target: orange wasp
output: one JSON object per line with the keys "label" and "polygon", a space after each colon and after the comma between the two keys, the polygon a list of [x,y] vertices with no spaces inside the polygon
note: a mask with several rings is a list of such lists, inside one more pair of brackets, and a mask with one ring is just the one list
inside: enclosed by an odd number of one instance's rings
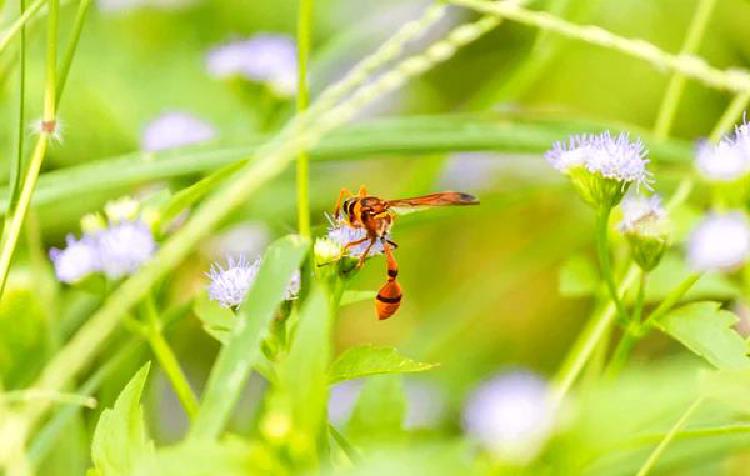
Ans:
{"label": "orange wasp", "polygon": [[386,238],[395,220],[397,209],[406,210],[426,207],[456,205],[476,205],[480,202],[473,196],[465,193],[448,191],[410,198],[393,200],[385,200],[367,194],[366,188],[362,185],[356,197],[344,187],[341,191],[334,210],[334,219],[339,220],[342,216],[349,226],[366,230],[367,235],[363,238],[346,244],[345,249],[370,241],[360,258],[357,267],[361,267],[373,246],[380,240],[386,257],[387,273],[387,281],[378,292],[375,303],[379,320],[388,319],[399,309],[402,297],[401,287],[396,280],[398,273],[398,266],[391,249],[397,247],[396,243]]}

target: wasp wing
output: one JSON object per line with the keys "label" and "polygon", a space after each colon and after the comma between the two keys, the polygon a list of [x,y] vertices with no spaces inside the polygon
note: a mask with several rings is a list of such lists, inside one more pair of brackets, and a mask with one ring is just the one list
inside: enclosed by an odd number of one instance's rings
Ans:
{"label": "wasp wing", "polygon": [[464,205],[475,205],[479,204],[479,200],[472,195],[460,192],[450,191],[445,191],[422,196],[400,199],[386,201],[387,206],[396,210],[398,213],[403,214],[431,207],[441,206]]}

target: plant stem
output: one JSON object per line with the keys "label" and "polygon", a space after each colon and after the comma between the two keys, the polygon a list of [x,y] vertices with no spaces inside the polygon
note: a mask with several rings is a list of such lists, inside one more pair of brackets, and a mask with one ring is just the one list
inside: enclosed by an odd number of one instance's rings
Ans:
{"label": "plant stem", "polygon": [[[656,139],[664,139],[669,135],[680,98],[685,88],[686,79],[684,74],[676,72],[671,77],[661,104],[654,128],[654,134]],[[696,50],[704,34],[705,30],[714,8],[716,0],[700,0],[695,11],[681,50],[681,54],[693,54]]]}
{"label": "plant stem", "polygon": [[609,219],[612,207],[608,206],[602,206],[597,216],[595,241],[598,258],[601,270],[602,277],[606,284],[610,297],[616,308],[618,318],[622,323],[626,322],[626,313],[618,292],[614,279],[611,263],[608,242],[608,235]]}
{"label": "plant stem", "polygon": [[[309,96],[307,73],[310,48],[313,10],[313,0],[299,0],[297,31],[298,65],[298,88],[296,100],[297,113],[301,114],[308,108]],[[298,155],[296,166],[298,225],[300,235],[307,238],[311,237],[310,224],[310,205],[309,188],[310,184],[309,169],[309,156],[306,150],[301,150]]]}
{"label": "plant stem", "polygon": [[703,273],[692,273],[687,277],[675,288],[671,291],[659,305],[648,317],[643,324],[643,329],[647,332],[651,326],[658,322],[661,317],[668,313],[701,277]]}
{"label": "plant stem", "polygon": [[646,476],[653,468],[660,456],[662,455],[666,448],[680,430],[687,422],[692,415],[704,400],[702,396],[696,399],[686,410],[668,432],[653,451],[638,472],[636,476]]}
{"label": "plant stem", "polygon": [[631,319],[625,327],[622,337],[614,352],[607,370],[608,376],[616,376],[620,371],[626,362],[631,352],[641,335],[641,317],[644,301],[647,273],[641,269],[636,301]]}
{"label": "plant stem", "polygon": [[198,401],[190,386],[186,377],[174,353],[162,334],[161,325],[157,312],[153,296],[149,295],[145,303],[146,324],[144,329],[149,343],[162,368],[170,381],[177,396],[189,418],[192,420],[197,413],[198,409]]}
{"label": "plant stem", "polygon": [[718,142],[722,135],[731,130],[732,127],[743,112],[750,101],[750,90],[736,94],[733,99],[732,99],[709,136],[710,140],[713,142]]}
{"label": "plant stem", "polygon": [[17,206],[12,212],[12,216],[3,231],[2,248],[0,252],[0,298],[4,290],[12,258],[31,199],[46,151],[48,140],[51,132],[45,124],[51,125],[54,131],[55,116],[56,70],[57,39],[59,0],[49,0],[45,83],[43,123],[22,187]]}
{"label": "plant stem", "polygon": [[[18,125],[16,141],[15,160],[11,161],[10,181],[9,192],[9,203],[8,207],[11,211],[16,205],[19,188],[20,180],[23,168],[23,155],[25,132],[26,125],[25,118],[25,94],[26,72],[26,37],[25,26],[22,25],[19,32],[19,74],[18,97]],[[25,0],[19,0],[19,9],[22,17],[26,9]]]}
{"label": "plant stem", "polygon": [[31,18],[48,0],[35,0],[16,20],[7,30],[7,33],[0,40],[0,54],[3,52],[15,35],[19,33],[26,24]]}
{"label": "plant stem", "polygon": [[78,46],[84,22],[92,0],[81,0],[79,4],[71,34],[71,38],[65,51],[59,70],[57,82],[57,91],[55,103],[58,107],[62,94],[62,92],[65,87],[74,56]]}
{"label": "plant stem", "polygon": [[[611,302],[590,319],[571,348],[553,382],[552,399],[553,403],[559,404],[570,389],[599,342],[606,333],[616,314],[615,304]],[[626,274],[619,288],[620,294],[630,288],[637,278],[637,267],[633,264]]]}

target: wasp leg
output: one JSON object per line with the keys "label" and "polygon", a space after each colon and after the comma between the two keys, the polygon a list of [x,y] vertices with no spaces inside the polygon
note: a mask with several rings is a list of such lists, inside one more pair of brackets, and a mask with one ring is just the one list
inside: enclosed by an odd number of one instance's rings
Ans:
{"label": "wasp leg", "polygon": [[348,251],[351,247],[361,244],[370,239],[370,237],[366,237],[361,239],[350,242],[343,246],[344,250],[344,251]]}
{"label": "wasp leg", "polygon": [[338,220],[340,216],[341,205],[345,197],[351,197],[352,193],[345,187],[340,190],[340,193],[334,209],[334,219]]}
{"label": "wasp leg", "polygon": [[366,197],[367,195],[367,190],[365,185],[361,185],[359,190],[358,195],[360,197]]}
{"label": "wasp leg", "polygon": [[360,257],[357,265],[356,268],[359,269],[364,265],[365,260],[368,256],[370,252],[371,249],[376,242],[377,238],[376,237],[370,238],[369,237],[362,240],[361,241],[368,240],[369,238],[370,242],[365,250]]}
{"label": "wasp leg", "polygon": [[390,245],[395,249],[399,248],[398,247],[398,244],[395,242],[391,240],[383,238],[384,241]]}

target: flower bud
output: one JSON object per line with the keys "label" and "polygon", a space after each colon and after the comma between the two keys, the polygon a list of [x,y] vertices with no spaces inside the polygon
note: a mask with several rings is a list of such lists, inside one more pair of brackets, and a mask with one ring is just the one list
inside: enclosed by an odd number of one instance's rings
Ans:
{"label": "flower bud", "polygon": [[619,226],[628,241],[633,259],[643,271],[651,271],[658,265],[668,245],[669,232],[666,212],[661,204],[661,200],[658,194],[650,197],[638,196],[628,196],[622,203],[623,219]]}

